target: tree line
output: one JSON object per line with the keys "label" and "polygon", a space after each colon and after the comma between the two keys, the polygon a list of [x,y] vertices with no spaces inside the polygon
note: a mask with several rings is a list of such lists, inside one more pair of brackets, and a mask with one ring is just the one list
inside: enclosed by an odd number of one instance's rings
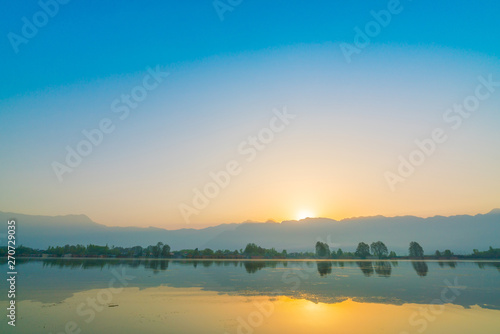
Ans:
{"label": "tree line", "polygon": [[[354,253],[350,252],[343,252],[341,248],[336,251],[330,251],[328,244],[318,241],[315,247],[315,254],[317,258],[331,258],[335,259],[344,258],[354,258],[365,259],[372,256],[379,259],[396,258],[398,257],[394,251],[389,252],[387,246],[381,241],[372,242],[370,246],[364,242],[359,243]],[[424,256],[422,247],[416,242],[411,242],[410,244],[409,251],[410,257],[420,258]]]}
{"label": "tree line", "polygon": [[[370,245],[361,241],[354,252],[344,251],[340,248],[336,250],[330,250],[329,244],[318,241],[315,245],[314,252],[289,252],[285,250],[279,251],[274,248],[265,248],[252,243],[247,244],[244,249],[236,250],[214,250],[207,248],[201,250],[197,248],[172,251],[170,246],[161,242],[145,247],[140,246],[128,247],[103,246],[91,244],[86,246],[82,245],[49,246],[46,250],[35,249],[19,245],[16,250],[16,256],[24,257],[33,256],[41,256],[62,257],[66,256],[77,257],[110,257],[133,258],[141,257],[152,258],[200,258],[223,259],[364,259],[368,258],[387,259],[403,258],[407,256],[399,256],[393,251],[389,251],[386,245],[381,241],[373,241]],[[464,255],[456,255],[449,249],[442,251],[437,250],[431,255],[424,255],[424,250],[418,242],[411,241],[408,250],[409,258],[429,258],[442,259],[461,258],[484,259],[500,259],[500,248],[490,248],[484,252],[474,249],[472,254]],[[7,257],[7,247],[3,245],[0,249],[0,256]]]}
{"label": "tree line", "polygon": [[[337,250],[330,250],[328,244],[323,242],[318,241],[315,246],[315,257],[323,259],[365,259],[371,257],[381,259],[388,259],[403,258],[407,256],[399,256],[393,251],[389,251],[386,245],[381,241],[372,242],[369,246],[366,242],[359,242],[355,251],[356,252],[345,252],[340,248]],[[481,252],[476,249],[474,249],[472,254],[464,255],[455,255],[451,250],[447,249],[443,251],[436,250],[434,254],[426,256],[422,246],[417,242],[413,241],[409,243],[408,254],[408,258],[414,258],[421,259],[425,257],[430,258],[439,259],[443,258],[447,259],[454,258],[482,258],[495,259],[500,258],[500,249],[495,249],[490,246],[489,250]]]}

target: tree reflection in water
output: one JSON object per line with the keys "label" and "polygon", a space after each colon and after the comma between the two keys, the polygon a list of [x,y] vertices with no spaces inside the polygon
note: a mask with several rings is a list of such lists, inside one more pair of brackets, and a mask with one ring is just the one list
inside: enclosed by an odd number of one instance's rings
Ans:
{"label": "tree reflection in water", "polygon": [[428,271],[428,267],[426,263],[422,261],[412,261],[412,265],[418,276],[419,276],[423,277],[427,275]]}
{"label": "tree reflection in water", "polygon": [[317,270],[320,276],[325,276],[332,273],[332,262],[328,261],[317,261]]}
{"label": "tree reflection in water", "polygon": [[367,277],[369,277],[373,275],[374,271],[373,266],[371,261],[357,261],[356,263],[361,270],[363,274]]}
{"label": "tree reflection in water", "polygon": [[495,267],[500,273],[500,262],[475,262],[477,266],[481,269],[485,269],[487,267]]}
{"label": "tree reflection in water", "polygon": [[378,261],[376,262],[375,263],[375,272],[381,277],[390,277],[392,272],[392,267],[390,262],[386,261]]}
{"label": "tree reflection in water", "polygon": [[251,261],[246,261],[245,263],[244,261],[244,266],[247,273],[252,274],[262,269],[267,267],[271,267],[275,268],[277,266],[277,262],[271,262]]}

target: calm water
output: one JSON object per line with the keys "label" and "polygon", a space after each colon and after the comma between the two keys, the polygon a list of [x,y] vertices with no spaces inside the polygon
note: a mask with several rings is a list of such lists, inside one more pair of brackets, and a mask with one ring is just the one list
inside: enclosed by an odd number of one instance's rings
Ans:
{"label": "calm water", "polygon": [[[27,260],[18,264],[17,301],[17,325],[15,329],[9,327],[3,314],[0,330],[21,333],[96,333],[349,333],[470,333],[500,333],[500,262],[322,261],[178,261],[156,260],[50,260]],[[7,305],[7,294],[1,292],[0,299],[3,311]],[[3,279],[1,289],[7,292],[7,284]],[[1,263],[0,270],[7,272],[6,263]]]}

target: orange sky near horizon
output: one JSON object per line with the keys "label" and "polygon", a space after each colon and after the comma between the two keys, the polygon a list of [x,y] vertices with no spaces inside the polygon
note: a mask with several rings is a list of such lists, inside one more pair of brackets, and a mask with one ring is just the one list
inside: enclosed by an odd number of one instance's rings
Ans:
{"label": "orange sky near horizon", "polygon": [[[152,226],[170,229],[195,228],[246,221],[291,220],[312,216],[339,219],[373,215],[396,216],[402,215],[429,216],[485,213],[500,206],[500,148],[499,121],[500,89],[485,86],[482,82],[490,77],[496,82],[500,79],[498,60],[483,55],[439,49],[384,47],[374,45],[364,58],[346,68],[344,59],[332,57],[331,46],[293,47],[215,58],[168,68],[170,75],[124,120],[110,106],[115,98],[141,84],[148,70],[128,76],[65,87],[42,93],[0,101],[0,108],[18,111],[10,114],[12,142],[2,155],[10,157],[2,167],[0,205],[2,211],[41,215],[85,214],[96,222],[111,226]],[[96,129],[104,118],[112,120],[114,127],[71,172],[63,173],[61,183],[53,167],[55,162],[66,165],[67,147],[75,150],[86,138],[82,131]],[[482,97],[477,108],[466,117],[450,110],[453,106],[471,102],[478,90]],[[388,171],[398,178],[391,186],[387,176]],[[42,127],[35,115],[45,115]],[[432,133],[441,128],[441,137]]]}

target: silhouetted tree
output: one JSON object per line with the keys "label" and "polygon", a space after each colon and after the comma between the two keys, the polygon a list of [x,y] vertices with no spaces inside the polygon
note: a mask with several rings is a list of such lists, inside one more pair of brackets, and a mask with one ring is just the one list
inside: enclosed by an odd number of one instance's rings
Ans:
{"label": "silhouetted tree", "polygon": [[329,246],[325,243],[318,241],[316,244],[315,248],[316,250],[316,256],[320,258],[326,258],[330,256],[330,251]]}
{"label": "silhouetted tree", "polygon": [[202,251],[201,252],[202,255],[205,256],[213,256],[214,252],[209,248],[207,248]]}
{"label": "silhouetted tree", "polygon": [[248,243],[243,253],[248,256],[264,256],[266,251],[265,249],[259,246],[258,246],[254,243]]}
{"label": "silhouetted tree", "polygon": [[198,248],[195,248],[194,253],[193,251],[193,255],[194,257],[198,257],[200,256],[200,252]]}
{"label": "silhouetted tree", "polygon": [[163,245],[161,252],[161,256],[164,258],[169,257],[170,255],[170,251],[171,249],[169,245]]}
{"label": "silhouetted tree", "polygon": [[356,256],[364,259],[365,258],[370,255],[370,249],[369,245],[363,242],[360,242],[358,245],[356,250],[355,253]]}
{"label": "silhouetted tree", "polygon": [[479,251],[478,249],[474,249],[472,254],[471,257],[476,258],[485,258],[496,259],[500,258],[500,248],[496,248],[495,250],[491,245],[487,251]]}
{"label": "silhouetted tree", "polygon": [[378,257],[380,259],[387,256],[388,252],[388,250],[386,246],[383,242],[379,241],[375,242],[374,241],[371,245],[371,250],[374,256]]}
{"label": "silhouetted tree", "polygon": [[162,247],[163,249],[163,244],[162,242],[158,242],[157,245],[152,247],[152,253],[153,257],[157,258],[161,255]]}
{"label": "silhouetted tree", "polygon": [[413,241],[411,241],[409,247],[409,256],[412,257],[418,257],[422,258],[424,256],[424,252],[423,249],[417,242]]}

